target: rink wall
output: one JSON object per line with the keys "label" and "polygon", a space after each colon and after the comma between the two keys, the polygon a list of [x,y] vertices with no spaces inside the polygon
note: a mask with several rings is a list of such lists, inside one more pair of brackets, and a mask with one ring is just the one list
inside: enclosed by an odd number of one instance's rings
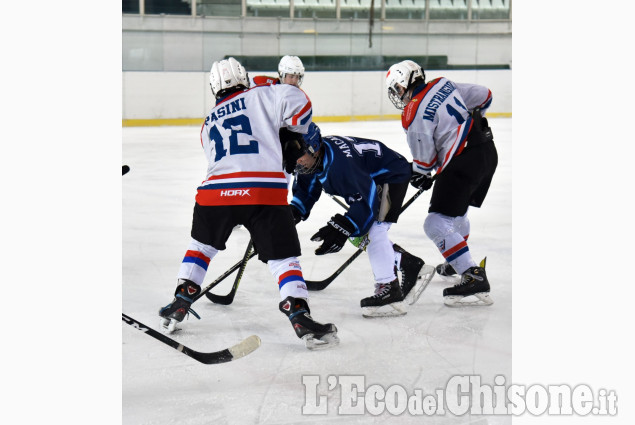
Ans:
{"label": "rink wall", "polygon": [[[122,100],[123,126],[192,125],[200,124],[202,117],[206,116],[215,103],[209,87],[209,72],[160,72],[128,71],[122,73]],[[302,88],[311,97],[314,117],[316,122],[364,120],[397,119],[400,115],[387,98],[384,82],[385,71],[353,71],[351,72],[311,72],[306,74]],[[426,80],[442,76],[458,82],[474,83],[486,86],[492,91],[493,101],[488,115],[494,117],[511,116],[512,107],[511,70],[507,69],[498,70],[426,70]],[[251,75],[276,75],[275,71],[250,72]]]}

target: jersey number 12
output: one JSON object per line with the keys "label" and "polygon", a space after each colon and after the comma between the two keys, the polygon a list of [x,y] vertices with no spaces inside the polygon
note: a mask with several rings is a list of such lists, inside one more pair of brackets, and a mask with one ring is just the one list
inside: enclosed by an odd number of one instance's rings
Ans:
{"label": "jersey number 12", "polygon": [[209,133],[210,140],[214,142],[216,154],[215,161],[218,161],[229,153],[229,155],[242,154],[257,154],[259,151],[257,140],[251,140],[246,144],[238,144],[238,134],[243,133],[252,136],[252,130],[248,116],[242,115],[238,115],[224,120],[222,127],[230,131],[229,142],[229,152],[224,148],[223,141],[223,137],[215,124],[212,126]]}

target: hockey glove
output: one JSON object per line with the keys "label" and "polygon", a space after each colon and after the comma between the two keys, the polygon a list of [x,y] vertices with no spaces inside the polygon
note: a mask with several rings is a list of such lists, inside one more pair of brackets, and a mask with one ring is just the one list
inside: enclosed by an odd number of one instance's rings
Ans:
{"label": "hockey glove", "polygon": [[340,214],[335,214],[331,219],[326,226],[322,227],[318,232],[311,237],[311,241],[318,242],[323,241],[322,245],[315,250],[315,255],[322,255],[330,253],[335,253],[340,251],[348,238],[354,230],[353,224],[345,217]]}
{"label": "hockey glove", "polygon": [[302,214],[299,209],[292,204],[290,206],[295,224],[297,225],[301,220],[302,222]]}
{"label": "hockey glove", "polygon": [[410,179],[410,184],[414,187],[418,189],[423,189],[423,191],[430,189],[432,187],[433,181],[431,174],[421,174],[413,171],[412,175]]}

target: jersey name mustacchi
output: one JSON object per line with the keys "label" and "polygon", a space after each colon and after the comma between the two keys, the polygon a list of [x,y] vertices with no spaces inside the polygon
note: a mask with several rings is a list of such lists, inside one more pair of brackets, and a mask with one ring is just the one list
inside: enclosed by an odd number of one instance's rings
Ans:
{"label": "jersey name mustacchi", "polygon": [[460,154],[466,145],[468,134],[473,124],[470,112],[476,108],[480,108],[483,115],[492,102],[491,91],[483,86],[473,84],[455,83],[443,77],[429,82],[414,91],[412,99],[404,109],[402,115],[402,125],[407,134],[407,141],[413,155],[413,162],[420,173],[429,173],[435,170],[439,173],[445,168],[453,157]]}
{"label": "jersey name mustacchi", "polygon": [[279,128],[286,127],[293,131],[306,134],[312,115],[311,101],[302,90],[290,85],[262,85],[237,92],[219,100],[206,119],[201,131],[201,143],[208,161],[207,179],[198,187],[196,202],[202,206],[221,205],[287,205],[288,181],[282,169],[282,154],[279,136]]}

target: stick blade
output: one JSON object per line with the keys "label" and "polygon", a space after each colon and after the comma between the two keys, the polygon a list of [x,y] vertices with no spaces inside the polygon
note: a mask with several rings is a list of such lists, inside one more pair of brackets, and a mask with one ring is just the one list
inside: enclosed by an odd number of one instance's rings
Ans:
{"label": "stick blade", "polygon": [[212,302],[216,304],[225,305],[229,305],[233,302],[234,296],[235,293],[231,293],[227,295],[220,295],[214,294],[210,292],[208,292],[204,295]]}

